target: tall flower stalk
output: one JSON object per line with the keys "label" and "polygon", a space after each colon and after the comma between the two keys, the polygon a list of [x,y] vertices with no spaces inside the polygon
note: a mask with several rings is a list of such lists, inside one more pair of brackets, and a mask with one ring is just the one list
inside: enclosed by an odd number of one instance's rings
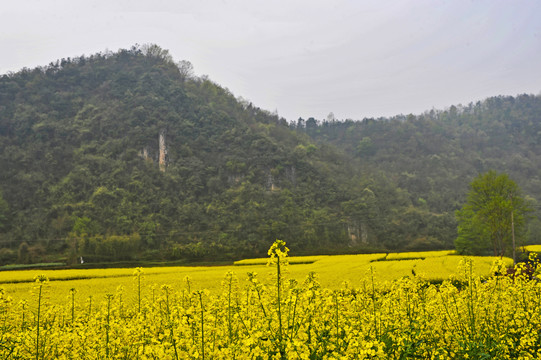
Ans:
{"label": "tall flower stalk", "polygon": [[143,274],[144,273],[142,268],[141,267],[137,267],[134,272],[133,275],[136,282],[137,299],[138,303],[138,313],[142,312],[141,311],[141,285]]}
{"label": "tall flower stalk", "polygon": [[43,296],[43,291],[44,287],[48,284],[49,280],[45,275],[39,275],[35,277],[35,289],[37,293],[37,303],[36,326],[36,335],[35,356],[36,360],[38,360],[40,353],[39,348],[40,350],[40,328],[41,312]]}
{"label": "tall flower stalk", "polygon": [[282,321],[281,300],[283,271],[282,267],[287,265],[287,257],[289,250],[286,246],[285,242],[281,240],[276,240],[272,245],[268,251],[268,255],[270,256],[268,264],[269,266],[276,265],[276,287],[277,301],[276,301],[278,321],[278,336],[280,351],[283,356],[284,352],[283,329]]}

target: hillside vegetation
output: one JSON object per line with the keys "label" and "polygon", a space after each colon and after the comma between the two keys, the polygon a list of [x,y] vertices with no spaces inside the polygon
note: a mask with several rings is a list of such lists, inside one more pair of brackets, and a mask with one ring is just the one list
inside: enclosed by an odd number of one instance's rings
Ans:
{"label": "hillside vegetation", "polygon": [[[187,61],[174,62],[167,51],[152,45],[58,61],[43,67],[2,75],[0,81],[0,263],[76,260],[82,256],[86,262],[120,260],[233,259],[263,255],[276,238],[286,239],[297,254],[307,254],[452,248],[456,233],[455,211],[464,201],[468,183],[477,173],[489,169],[508,172],[531,198],[538,198],[541,183],[540,170],[541,98],[527,95],[514,98],[492,98],[476,104],[413,116],[355,122],[301,120],[296,125],[236,97],[206,77],[194,77]],[[537,242],[537,231],[530,231],[522,240]],[[537,220],[530,221],[530,230],[541,228]]]}
{"label": "hillside vegetation", "polygon": [[[401,115],[389,118],[337,121],[333,119],[319,120],[312,118],[305,120],[301,118],[292,127],[320,142],[336,146],[352,157],[359,161],[359,166],[366,172],[383,172],[400,188],[406,190],[414,206],[429,209],[437,213],[451,213],[462,206],[465,201],[469,183],[479,174],[492,170],[508,174],[528,196],[533,206],[537,207],[541,186],[541,97],[523,94],[516,97],[498,96],[466,105],[456,105],[444,110],[431,110],[419,115]],[[531,237],[532,241],[539,242],[539,221],[534,221]]]}

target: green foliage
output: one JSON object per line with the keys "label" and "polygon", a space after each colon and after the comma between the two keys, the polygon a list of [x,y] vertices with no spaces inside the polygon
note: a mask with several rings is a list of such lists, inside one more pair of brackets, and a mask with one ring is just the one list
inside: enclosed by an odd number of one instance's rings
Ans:
{"label": "green foliage", "polygon": [[26,242],[22,242],[19,247],[18,252],[18,262],[24,264],[26,264],[30,262],[30,252],[28,244]]}
{"label": "green foliage", "polygon": [[[438,239],[449,246],[457,236],[455,213],[465,201],[469,183],[474,177],[491,169],[510,174],[529,198],[537,199],[541,198],[541,168],[537,165],[541,159],[539,114],[541,114],[541,96],[520,95],[516,97],[500,96],[465,105],[452,106],[444,110],[431,110],[419,115],[400,115],[388,118],[366,118],[361,121],[316,121],[317,126],[309,129],[303,125],[303,120],[291,125],[298,133],[302,133],[323,144],[332,144],[350,156],[349,165],[361,168],[366,177],[374,179],[379,175],[403,191],[408,201],[423,212],[422,218],[408,217],[415,223],[407,222],[398,229],[392,229],[398,219],[387,212],[370,217],[372,223],[377,223],[375,217],[387,219],[383,225],[396,240],[403,236],[399,231],[406,225],[412,237]],[[532,225],[529,237],[531,242],[538,242],[537,230]],[[379,188],[371,187],[378,197],[378,201],[385,196]],[[405,239],[410,244],[412,239]],[[540,215],[537,210],[535,217]]]}
{"label": "green foliage", "polygon": [[6,201],[4,200],[3,195],[1,189],[0,190],[0,233],[5,231],[7,229],[8,223],[7,216],[8,218],[8,205]]}
{"label": "green foliage", "polygon": [[461,210],[457,212],[457,219],[459,223],[456,243],[457,251],[463,254],[482,254],[491,248],[494,256],[502,256],[512,245],[513,230],[517,236],[522,236],[525,222],[525,216],[529,209],[526,202],[522,196],[519,188],[515,182],[509,178],[507,174],[498,174],[494,171],[490,171],[485,174],[481,174],[472,181],[466,202]]}
{"label": "green foliage", "polygon": [[370,137],[363,137],[359,142],[356,149],[359,156],[366,156],[373,155],[375,151],[374,150],[374,146]]}
{"label": "green foliage", "polygon": [[[187,258],[193,260],[217,260],[263,255],[269,242],[284,237],[294,251],[306,253],[356,251],[368,248],[385,250],[450,248],[457,234],[454,213],[464,201],[468,180],[487,166],[502,167],[503,157],[528,193],[536,197],[541,185],[537,164],[539,97],[495,98],[483,103],[415,116],[340,122],[333,120],[300,119],[297,126],[239,99],[207,78],[194,76],[190,62],[174,62],[167,51],[153,44],[54,62],[47,66],[0,76],[0,189],[0,242],[15,253],[25,240],[35,257],[29,260],[84,257],[85,261]],[[165,171],[159,171],[158,133],[165,131],[167,155]]]}
{"label": "green foliage", "polygon": [[[87,261],[127,259],[132,260],[151,253],[165,259],[184,257],[201,260],[259,255],[266,251],[266,244],[277,238],[291,238],[295,249],[307,249],[325,246],[348,247],[348,242],[340,204],[350,196],[350,179],[356,176],[357,170],[342,166],[344,156],[330,148],[317,146],[308,139],[290,130],[284,120],[252,105],[237,101],[231,93],[208,79],[194,77],[188,62],[174,63],[167,51],[155,45],[146,45],[116,52],[63,60],[45,67],[2,76],[0,82],[0,167],[5,170],[0,176],[0,183],[13,218],[5,237],[12,247],[26,241],[30,247],[40,242],[49,254],[64,254],[72,263],[82,255]],[[164,173],[158,166],[158,135],[163,129],[166,135],[167,163]]]}
{"label": "green foliage", "polygon": [[475,213],[472,208],[465,207],[462,209],[456,211],[456,215],[458,224],[458,235],[455,241],[456,250],[458,254],[485,255],[490,251],[489,235],[485,233],[486,230],[484,226],[479,226],[479,224],[475,222]]}

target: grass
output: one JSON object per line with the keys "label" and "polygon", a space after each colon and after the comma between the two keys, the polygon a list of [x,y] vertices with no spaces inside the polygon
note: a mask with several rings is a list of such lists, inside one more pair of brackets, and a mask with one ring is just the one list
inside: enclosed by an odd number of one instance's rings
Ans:
{"label": "grass", "polygon": [[55,262],[53,263],[47,263],[25,264],[13,264],[0,266],[0,271],[11,270],[37,269],[50,268],[62,267],[66,265],[65,263]]}

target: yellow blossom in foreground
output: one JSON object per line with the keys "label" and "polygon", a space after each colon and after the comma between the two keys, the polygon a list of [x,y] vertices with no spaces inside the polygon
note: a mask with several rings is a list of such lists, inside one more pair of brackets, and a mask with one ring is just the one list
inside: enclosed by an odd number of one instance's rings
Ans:
{"label": "yellow blossom in foreground", "polygon": [[[531,278],[524,266],[518,266],[515,277],[503,276],[506,261],[488,265],[483,261],[443,255],[391,262],[381,261],[381,254],[358,257],[352,255],[342,258],[350,261],[344,268],[356,268],[358,277],[330,286],[323,285],[323,279],[338,268],[332,257],[322,257],[313,264],[287,265],[287,261],[279,262],[289,270],[276,277],[277,266],[234,267],[235,273],[223,269],[215,291],[206,291],[198,281],[200,274],[194,270],[187,279],[185,273],[168,273],[167,281],[159,283],[153,269],[137,269],[120,278],[129,281],[108,283],[103,279],[94,279],[96,287],[89,291],[81,280],[57,282],[38,275],[36,283],[5,284],[0,294],[0,359],[411,359],[465,359],[469,358],[534,359],[541,357],[541,283]],[[431,267],[447,268],[453,264],[456,274],[438,285],[428,281]],[[270,252],[279,261],[288,257],[285,243],[278,243]],[[300,276],[295,267],[318,264],[322,274],[308,272]],[[8,292],[11,286],[26,288],[24,299],[16,299]],[[390,269],[405,276],[391,278],[380,274]],[[416,273],[428,272],[422,276],[411,273],[413,264]],[[250,275],[242,275],[241,270],[248,270]],[[432,273],[442,276],[435,268]]]}

